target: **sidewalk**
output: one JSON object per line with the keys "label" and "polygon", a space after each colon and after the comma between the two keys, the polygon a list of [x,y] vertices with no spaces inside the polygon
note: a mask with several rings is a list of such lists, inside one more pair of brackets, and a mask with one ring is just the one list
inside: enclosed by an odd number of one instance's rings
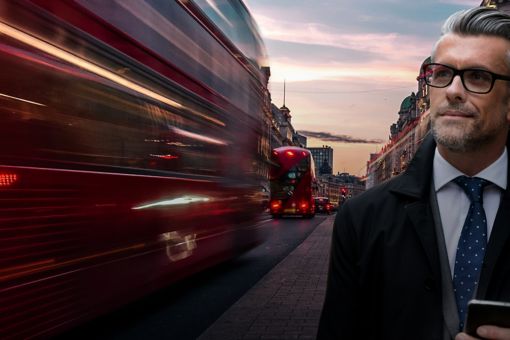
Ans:
{"label": "sidewalk", "polygon": [[327,217],[310,235],[306,240],[268,273],[252,288],[231,307],[211,326],[197,339],[201,340],[242,340],[269,339],[279,340],[292,339],[315,339],[316,333],[325,292],[332,227],[335,215]]}

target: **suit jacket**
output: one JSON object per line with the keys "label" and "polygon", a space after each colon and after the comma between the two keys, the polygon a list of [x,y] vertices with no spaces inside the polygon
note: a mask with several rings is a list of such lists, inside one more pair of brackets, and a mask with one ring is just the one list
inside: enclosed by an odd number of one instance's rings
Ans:
{"label": "suit jacket", "polygon": [[[435,142],[429,134],[422,144],[404,173],[349,200],[344,204],[337,215],[334,227],[327,290],[318,332],[318,339],[348,340],[353,339],[386,339],[390,340],[405,339],[441,340],[443,336],[444,319],[442,305],[441,272],[436,234],[430,200],[430,190]],[[477,292],[477,298],[493,300],[510,301],[510,193],[507,189],[503,194],[486,252]]]}

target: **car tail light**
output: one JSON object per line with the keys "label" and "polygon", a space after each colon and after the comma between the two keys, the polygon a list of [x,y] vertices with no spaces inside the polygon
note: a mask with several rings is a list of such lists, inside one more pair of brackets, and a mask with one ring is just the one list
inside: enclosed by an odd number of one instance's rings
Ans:
{"label": "car tail light", "polygon": [[309,204],[307,203],[309,202],[303,202],[300,204],[300,208],[303,210],[309,209],[308,208]]}
{"label": "car tail light", "polygon": [[281,208],[281,201],[272,201],[270,207],[271,205],[271,209],[276,210],[280,208]]}

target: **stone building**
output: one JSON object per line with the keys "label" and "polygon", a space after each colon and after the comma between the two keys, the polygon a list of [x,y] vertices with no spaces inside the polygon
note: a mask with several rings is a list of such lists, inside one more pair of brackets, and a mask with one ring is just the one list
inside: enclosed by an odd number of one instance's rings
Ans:
{"label": "stone building", "polygon": [[303,135],[296,131],[294,135],[293,136],[293,144],[299,147],[306,148],[307,146],[307,137]]}
{"label": "stone building", "polygon": [[347,173],[339,173],[336,175],[331,174],[319,176],[320,186],[323,192],[318,192],[320,196],[328,197],[333,204],[340,205],[349,198],[357,195],[365,190],[365,186],[359,177],[351,175]]}
{"label": "stone building", "polygon": [[[404,99],[400,107],[397,123],[391,124],[389,142],[377,153],[371,154],[367,166],[366,187],[369,188],[383,182],[392,177],[399,174],[406,169],[408,164],[412,158],[423,139],[430,129],[430,118],[428,112],[429,104],[430,106],[428,87],[421,76],[421,66],[419,72],[417,79],[417,91]],[[423,61],[422,65],[430,62],[430,56]]]}

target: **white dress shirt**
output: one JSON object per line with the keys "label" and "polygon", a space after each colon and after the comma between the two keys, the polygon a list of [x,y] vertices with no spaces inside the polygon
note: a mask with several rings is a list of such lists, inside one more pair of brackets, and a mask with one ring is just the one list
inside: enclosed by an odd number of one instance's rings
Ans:
{"label": "white dress shirt", "polygon": [[[461,233],[470,205],[470,200],[463,190],[456,184],[452,180],[458,176],[465,175],[445,160],[440,154],[436,147],[433,164],[433,171],[435,190],[441,218],[451,273],[453,277],[455,259],[457,246]],[[485,179],[493,183],[485,187],[483,195],[483,204],[487,219],[487,234],[489,240],[501,198],[502,190],[506,189],[507,181],[508,156],[506,146],[504,151],[500,157],[492,164],[474,176]]]}

